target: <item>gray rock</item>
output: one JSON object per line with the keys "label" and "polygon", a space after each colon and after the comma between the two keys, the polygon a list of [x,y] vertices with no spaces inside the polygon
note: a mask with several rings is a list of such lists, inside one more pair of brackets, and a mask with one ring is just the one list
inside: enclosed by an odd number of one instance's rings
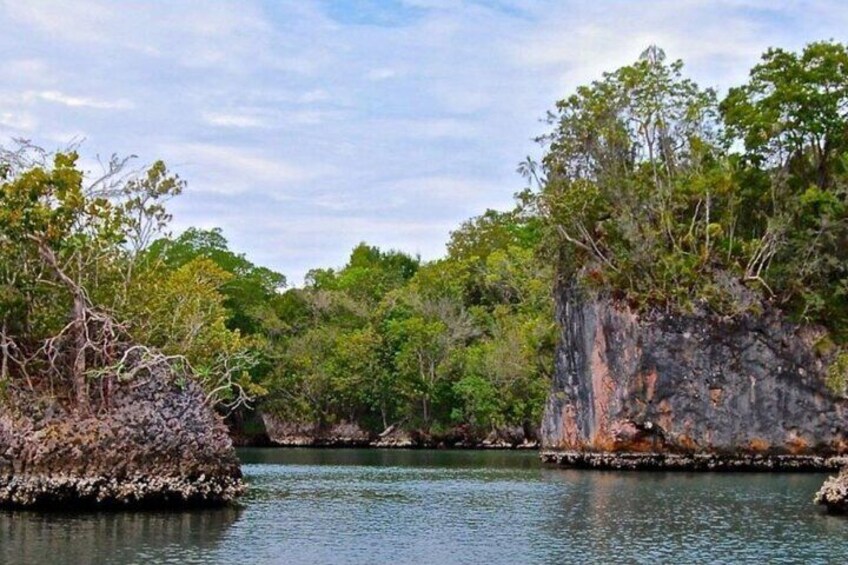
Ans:
{"label": "gray rock", "polygon": [[178,387],[166,374],[147,374],[131,382],[116,385],[109,400],[97,414],[81,415],[53,403],[51,410],[39,410],[39,397],[20,396],[9,403],[11,408],[0,414],[0,455],[11,464],[0,465],[0,506],[72,508],[95,507],[167,507],[220,505],[232,501],[244,491],[239,463],[222,420],[206,402],[203,390],[193,381]]}
{"label": "gray rock", "polygon": [[305,423],[288,421],[278,418],[272,414],[263,412],[261,416],[267,434],[272,444],[282,446],[368,446],[371,440],[370,435],[354,423],[342,422],[329,427],[322,428],[316,423]]}
{"label": "gray rock", "polygon": [[[725,468],[734,457],[743,465],[761,464],[763,468],[776,468],[774,458],[752,459],[752,455],[798,457],[801,463],[811,456],[827,458],[848,453],[848,402],[830,391],[824,382],[828,359],[816,353],[815,342],[824,334],[819,329],[792,324],[767,305],[761,305],[762,314],[725,319],[703,311],[685,315],[656,312],[638,315],[624,304],[580,290],[573,285],[560,288],[557,293],[557,316],[561,330],[552,391],[548,399],[541,429],[542,449],[548,452],[599,453],[709,454],[721,456]],[[597,458],[590,464],[579,457],[561,457],[559,463],[616,466],[616,458]],[[655,458],[651,464],[661,466],[669,458]]]}

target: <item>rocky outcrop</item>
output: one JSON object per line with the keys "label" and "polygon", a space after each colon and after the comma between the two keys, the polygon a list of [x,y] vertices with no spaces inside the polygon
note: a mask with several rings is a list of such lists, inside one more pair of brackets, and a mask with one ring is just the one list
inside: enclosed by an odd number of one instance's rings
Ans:
{"label": "rocky outcrop", "polygon": [[[841,460],[828,458],[848,453],[848,402],[830,391],[825,383],[827,360],[817,354],[815,345],[822,332],[793,324],[764,304],[760,313],[723,318],[704,311],[685,315],[662,313],[637,314],[629,306],[569,286],[558,291],[557,315],[561,333],[557,354],[553,390],[548,399],[541,430],[542,447],[548,460],[565,465],[634,468],[732,468],[736,465],[764,469],[795,468],[787,463],[793,456],[799,468],[832,468]],[[661,455],[657,457],[624,457],[620,454],[647,454]],[[666,455],[699,455],[695,458],[670,457]]]}
{"label": "rocky outcrop", "polygon": [[264,430],[272,445],[290,447],[363,447],[386,448],[446,448],[469,449],[538,449],[536,430],[527,431],[519,427],[509,427],[484,433],[477,433],[468,426],[458,426],[439,433],[433,433],[415,429],[407,429],[399,425],[392,425],[379,434],[366,431],[355,423],[343,422],[330,426],[320,426],[314,423],[301,423],[281,419],[271,413],[262,413],[261,417],[264,424]]}
{"label": "rocky outcrop", "polygon": [[814,501],[818,504],[824,505],[830,513],[848,514],[848,466],[838,475],[831,477],[824,483],[820,490],[816,493]]}
{"label": "rocky outcrop", "polygon": [[262,418],[267,435],[273,445],[295,447],[311,446],[316,447],[355,447],[368,446],[371,440],[371,436],[357,425],[344,422],[328,427],[321,427],[315,423],[304,423],[282,420],[269,413],[263,413]]}
{"label": "rocky outcrop", "polygon": [[239,464],[225,426],[206,401],[204,391],[193,381],[177,384],[165,374],[150,374],[136,380],[117,385],[105,406],[97,414],[83,415],[63,409],[59,403],[40,396],[22,396],[6,403],[12,407],[0,415],[0,506],[76,509],[94,507],[114,507],[121,508],[206,506],[219,505],[232,501],[244,491]]}
{"label": "rocky outcrop", "polygon": [[752,454],[743,452],[735,453],[685,453],[552,451],[548,450],[541,453],[543,462],[565,467],[585,469],[643,470],[727,471],[813,471],[834,470],[848,464],[848,457],[842,456]]}

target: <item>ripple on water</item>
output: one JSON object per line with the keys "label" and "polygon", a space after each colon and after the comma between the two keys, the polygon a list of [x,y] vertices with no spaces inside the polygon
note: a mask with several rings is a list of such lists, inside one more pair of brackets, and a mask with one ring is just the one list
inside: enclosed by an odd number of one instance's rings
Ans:
{"label": "ripple on water", "polygon": [[57,555],[69,563],[549,563],[559,562],[724,563],[843,563],[848,552],[848,520],[822,515],[810,502],[824,475],[625,473],[541,469],[533,453],[316,450],[278,450],[243,451],[245,474],[252,487],[240,510],[177,513],[57,515],[48,516],[26,513],[0,513],[0,563],[52,563]]}

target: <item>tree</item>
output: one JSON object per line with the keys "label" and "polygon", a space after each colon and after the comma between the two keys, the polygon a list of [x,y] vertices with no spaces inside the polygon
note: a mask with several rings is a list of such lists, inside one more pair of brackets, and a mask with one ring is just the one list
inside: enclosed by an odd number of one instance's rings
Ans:
{"label": "tree", "polygon": [[[155,222],[158,210],[153,203],[179,189],[179,182],[169,183],[165,190],[149,193],[150,183],[131,181],[124,184],[118,179],[127,161],[112,158],[104,175],[86,185],[84,176],[77,166],[78,155],[74,152],[54,154],[51,159],[42,151],[24,145],[16,152],[5,152],[0,188],[0,243],[4,267],[1,274],[13,307],[3,314],[2,324],[5,371],[9,371],[10,327],[17,326],[24,341],[37,341],[57,332],[56,338],[68,336],[64,355],[76,405],[82,411],[88,411],[87,371],[92,358],[108,353],[97,349],[91,338],[91,322],[105,323],[108,319],[94,312],[88,283],[115,268],[124,252],[122,245],[131,233],[135,233],[150,221]],[[158,162],[154,167],[159,178],[168,175]],[[61,303],[70,311],[70,321],[63,320]],[[51,370],[64,375],[64,370],[51,361]],[[19,307],[21,302],[28,306],[23,310]],[[25,372],[19,360],[18,367]]]}
{"label": "tree", "polygon": [[226,239],[220,229],[204,230],[190,228],[175,239],[162,239],[155,242],[150,249],[149,256],[153,259],[163,260],[168,269],[175,269],[199,258],[206,258],[231,276],[221,285],[220,290],[225,297],[225,305],[231,312],[226,325],[231,329],[237,329],[246,334],[257,334],[262,332],[265,325],[273,323],[276,316],[273,311],[278,300],[280,292],[286,285],[286,279],[284,275],[254,264],[243,255],[230,250]]}
{"label": "tree", "polygon": [[755,239],[751,241],[751,257],[746,270],[746,277],[761,280],[771,294],[802,319],[823,321],[832,327],[841,327],[847,322],[848,256],[848,188],[845,155],[848,150],[848,51],[844,45],[831,42],[818,42],[807,45],[799,54],[771,48],[762,56],[762,62],[753,68],[746,84],[730,90],[720,107],[729,133],[744,142],[745,153],[740,161],[745,182],[760,187],[761,198],[745,204],[749,208],[766,210],[765,217]]}
{"label": "tree", "polygon": [[[110,158],[102,175],[91,178],[78,168],[76,151],[50,155],[25,143],[14,150],[0,150],[0,338],[0,377],[6,386],[36,394],[56,395],[82,413],[90,412],[93,398],[106,408],[113,383],[146,372],[166,370],[175,378],[198,378],[208,390],[210,401],[237,405],[259,390],[244,374],[252,366],[255,346],[224,326],[226,311],[217,287],[228,275],[210,262],[192,261],[173,271],[164,270],[162,262],[151,258],[149,246],[154,237],[162,235],[170,218],[163,203],[180,192],[185,184],[159,161],[144,171],[126,171],[128,159]],[[132,335],[143,338],[148,343],[134,341]]]}
{"label": "tree", "polygon": [[808,44],[800,54],[771,48],[762,56],[762,62],[752,69],[748,83],[730,90],[720,107],[730,133],[743,141],[749,157],[768,167],[792,169],[798,182],[796,189],[804,190],[806,182],[812,182],[822,189],[832,186],[834,174],[843,169],[839,158],[848,148],[848,132],[845,127],[848,116],[848,52],[844,45],[832,42],[819,42]]}

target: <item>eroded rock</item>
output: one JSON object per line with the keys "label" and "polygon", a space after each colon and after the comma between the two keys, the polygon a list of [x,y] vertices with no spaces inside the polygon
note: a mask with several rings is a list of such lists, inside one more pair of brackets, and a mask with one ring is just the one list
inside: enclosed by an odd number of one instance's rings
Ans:
{"label": "eroded rock", "polygon": [[262,418],[267,435],[273,445],[294,447],[298,446],[345,447],[353,447],[368,446],[371,440],[371,436],[354,423],[343,422],[329,427],[322,428],[316,423],[303,423],[283,420],[269,413],[262,413]]}
{"label": "eroded rock", "polygon": [[821,488],[816,494],[814,500],[817,503],[825,506],[830,513],[848,514],[848,467],[845,467],[837,476],[833,476],[827,479]]}
{"label": "eroded rock", "polygon": [[239,464],[225,426],[206,401],[204,392],[192,380],[179,385],[163,374],[154,373],[115,387],[109,400],[97,414],[80,415],[40,396],[21,396],[8,404],[13,407],[0,414],[0,506],[76,509],[90,507],[170,507],[219,505],[232,501],[244,491]]}

